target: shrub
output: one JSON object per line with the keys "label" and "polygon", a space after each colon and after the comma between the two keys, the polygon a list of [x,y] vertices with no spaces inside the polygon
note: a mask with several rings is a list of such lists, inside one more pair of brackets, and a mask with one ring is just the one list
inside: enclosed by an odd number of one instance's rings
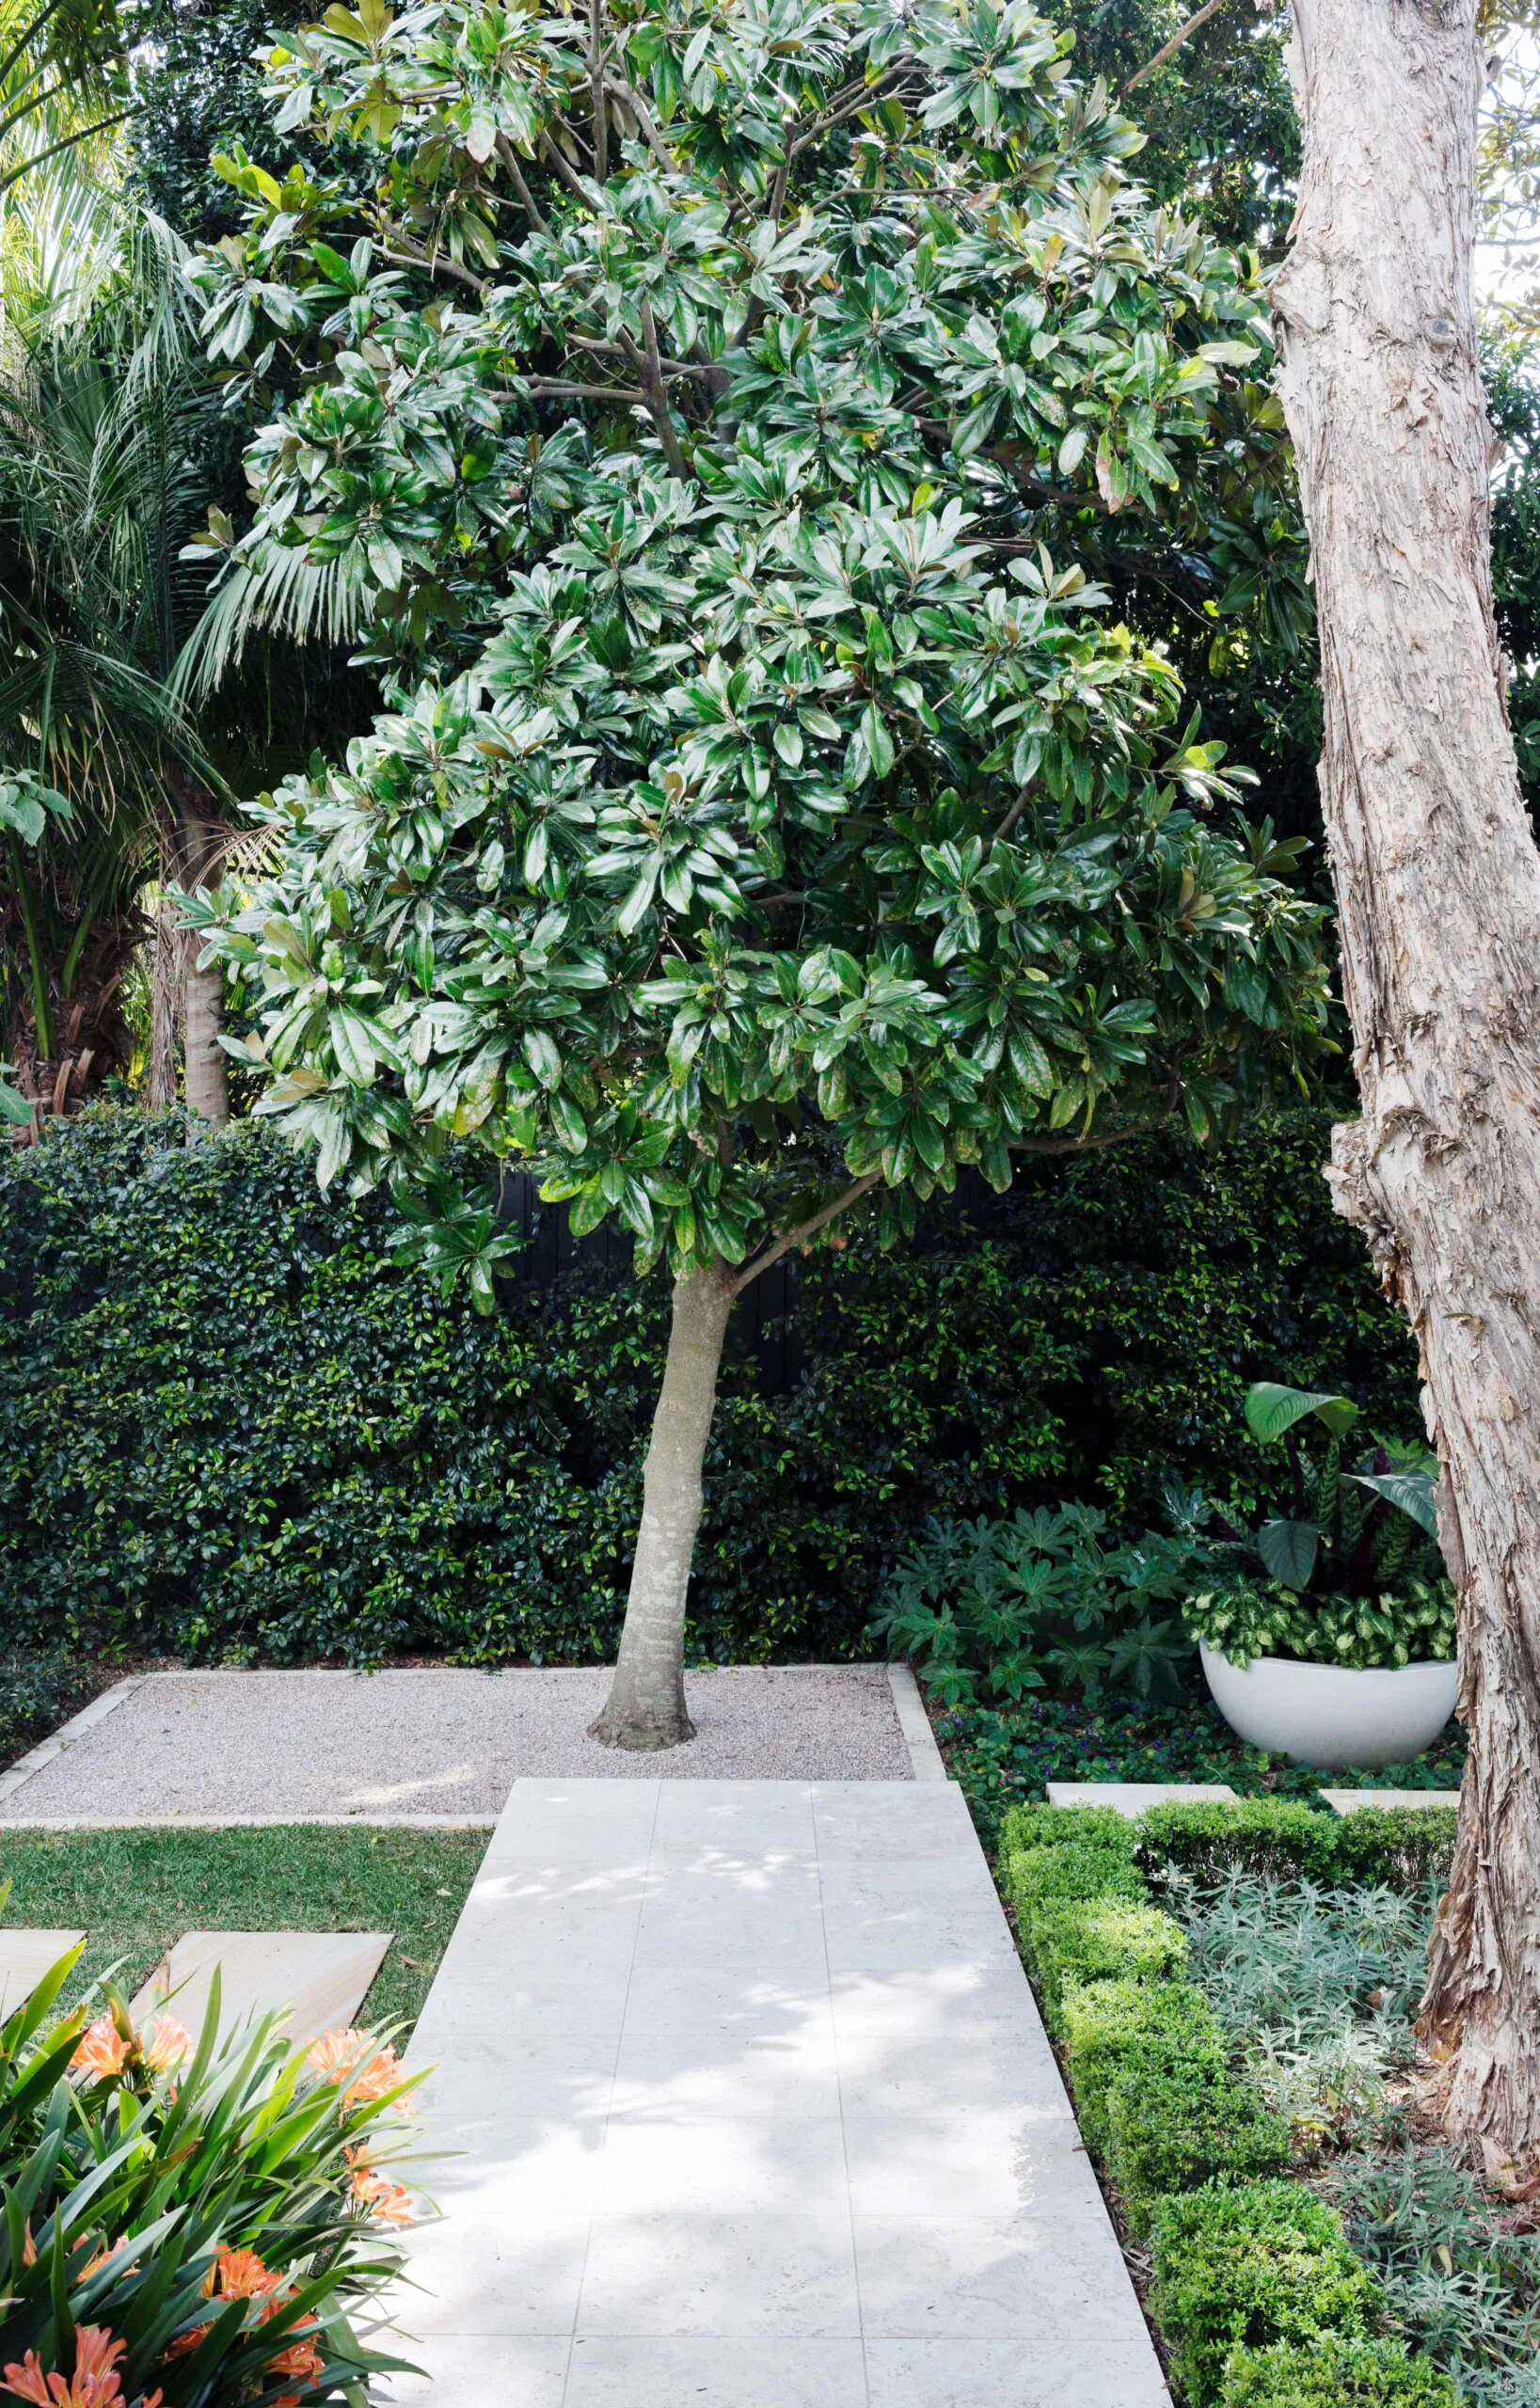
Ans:
{"label": "shrub", "polygon": [[[0,1596],[12,1640],[129,1644],[195,1656],[369,1662],[411,1648],[480,1658],[595,1659],[612,1652],[626,1586],[646,1430],[667,1336],[668,1281],[617,1291],[599,1260],[549,1284],[558,1230],[540,1223],[541,1279],[522,1278],[489,1323],[392,1259],[387,1203],[317,1193],[310,1166],[251,1123],[189,1149],[178,1122],[109,1107],[47,1125],[41,1144],[0,1160]],[[859,1652],[873,1599],[929,1513],[996,1516],[1064,1495],[1098,1496],[1120,1518],[1153,1516],[1164,1462],[1224,1499],[1234,1486],[1233,1417],[1247,1379],[1286,1359],[1302,1381],[1349,1387],[1376,1423],[1392,1426],[1416,1409],[1415,1350],[1321,1181],[1330,1115],[1291,1112],[1202,1155],[1173,1134],[1066,1165],[1027,1164],[1007,1198],[971,1197],[888,1258],[858,1228],[840,1257],[814,1255],[796,1275],[794,1323],[735,1335],[725,1370],[691,1602],[691,1647],[702,1658]]]}
{"label": "shrub", "polygon": [[300,2395],[315,2408],[360,2397],[369,2373],[405,2363],[373,2352],[354,2334],[351,2313],[369,2309],[402,2263],[391,2228],[412,2217],[410,2199],[375,2149],[399,2135],[403,2079],[391,2049],[360,2033],[325,2035],[306,2052],[291,2049],[270,2018],[218,2043],[216,1988],[198,2043],[167,2013],[136,2032],[121,1995],[107,1988],[105,2010],[88,2024],[85,2006],[54,2022],[52,2009],[80,1950],[64,1956],[0,2034],[0,2289],[4,2293],[4,2357],[31,2376],[33,2397],[90,2367],[102,2379],[87,2397],[133,2401],[163,2393],[166,2408]]}
{"label": "shrub", "polygon": [[1111,1807],[1057,1808],[1044,1804],[1024,1803],[1011,1807],[1001,1823],[1000,1855],[1083,1845],[1119,1853],[1133,1861],[1136,1840],[1135,1823]]}
{"label": "shrub", "polygon": [[1191,1983],[1176,1978],[1151,1983],[1114,1979],[1070,1989],[1062,2003],[1059,2028],[1082,2136],[1098,2157],[1105,2159],[1107,2146],[1106,2098],[1122,2068],[1150,2040],[1165,2040],[1183,2051],[1192,2063],[1222,2069],[1228,2061],[1230,2044],[1206,1997]]}
{"label": "shrub", "polygon": [[1208,2051],[1195,2052],[1187,2039],[1167,2035],[1144,2036],[1125,2052],[1105,2097],[1106,2165],[1119,2190],[1134,2235],[1146,2236],[1157,2199],[1166,2194],[1192,2190],[1220,2176],[1244,2181],[1284,2172],[1290,2162],[1290,2128],[1286,2119],[1269,2112],[1253,2083],[1214,2061]]}
{"label": "shrub", "polygon": [[1135,1900],[1145,1899],[1145,1883],[1128,1856],[1114,1849],[1073,1845],[1063,1847],[1037,1847],[1004,1858],[1005,1890],[1018,1914],[1026,1914],[1040,1899],[1087,1899],[1102,1895],[1118,1895]]}
{"label": "shrub", "polygon": [[1326,1812],[1290,1801],[1256,1799],[1230,1803],[1220,1801],[1170,1802],[1150,1807],[1135,1824],[1136,1860],[1147,1873],[1155,1874],[1168,1866],[1200,1882],[1215,1882],[1233,1873],[1280,1877],[1304,1876],[1322,1880],[1331,1879],[1337,1858],[1339,1818]]}
{"label": "shrub", "polygon": [[893,1655],[912,1659],[929,1693],[945,1704],[1015,1701],[1030,1690],[1119,1691],[1178,1700],[1195,1651],[1174,1608],[1200,1582],[1207,1557],[1197,1540],[1150,1531],[1119,1545],[1103,1512],[1083,1504],[1061,1504],[1056,1510],[1019,1511],[1011,1520],[930,1521],[924,1542],[899,1563],[881,1595],[874,1628]]}
{"label": "shrub", "polygon": [[0,1656],[0,1771],[85,1703],[98,1681],[94,1669],[57,1653],[36,1656]]}
{"label": "shrub", "polygon": [[1337,1819],[1334,1875],[1340,1882],[1379,1883],[1413,1889],[1446,1881],[1456,1838],[1457,1808],[1442,1806],[1393,1809],[1361,1808]]}
{"label": "shrub", "polygon": [[1160,2201],[1154,2212],[1151,2307],[1170,2350],[1172,2368],[1193,2408],[1217,2408],[1229,2354],[1239,2346],[1301,2348],[1327,2332],[1359,2336],[1375,2295],[1373,2284],[1347,2247],[1339,2217],[1303,2184],[1269,2179],[1235,2189],[1219,2183]]}
{"label": "shrub", "polygon": [[1181,1973],[1185,1959],[1185,1936],[1172,1919],[1151,1907],[1115,1896],[1084,1900],[1046,1901],[1028,1909],[1020,1920],[1024,1956],[1037,1981],[1043,2018],[1053,2032],[1061,2032],[1065,1998],[1071,1988],[1101,1980],[1160,1981]]}
{"label": "shrub", "polygon": [[1262,2350],[1237,2349],[1228,2362],[1219,2408],[1459,2408],[1459,2395],[1447,2376],[1423,2359],[1413,2357],[1395,2340],[1351,2338],[1336,2335],[1320,2337],[1305,2349],[1280,2343]]}

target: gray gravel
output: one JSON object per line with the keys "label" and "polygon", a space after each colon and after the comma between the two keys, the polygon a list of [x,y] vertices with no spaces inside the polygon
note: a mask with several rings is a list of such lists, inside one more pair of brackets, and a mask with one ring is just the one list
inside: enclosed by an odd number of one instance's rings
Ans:
{"label": "gray gravel", "polygon": [[610,1680],[604,1668],[480,1671],[428,1669],[373,1673],[219,1671],[151,1674],[119,1706],[33,1775],[0,1806],[4,1817],[214,1815],[496,1815],[515,1778],[912,1779],[913,1771],[883,1667],[730,1668],[686,1675],[695,1741],[661,1754],[634,1755],[599,1747],[585,1735]]}

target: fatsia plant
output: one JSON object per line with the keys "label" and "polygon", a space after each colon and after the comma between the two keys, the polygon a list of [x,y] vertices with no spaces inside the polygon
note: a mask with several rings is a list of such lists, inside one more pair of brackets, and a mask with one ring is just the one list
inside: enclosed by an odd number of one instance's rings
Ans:
{"label": "fatsia plant", "polygon": [[824,1241],[864,1198],[891,1241],[968,1165],[1003,1189],[1016,1154],[1110,1143],[1175,1112],[1198,1133],[1323,1041],[1318,915],[1288,889],[1291,850],[1232,816],[1237,783],[1188,721],[1168,662],[1117,624],[1074,559],[1043,547],[1044,511],[1137,519],[1157,554],[1267,428],[1248,417],[1260,295],[1236,261],[1121,180],[1137,133],[1068,74],[1067,43],[1024,7],[849,0],[659,0],[570,16],[435,5],[397,18],[372,0],[303,30],[270,61],[278,129],[339,142],[336,180],[228,163],[251,202],[246,230],[204,257],[205,334],[238,399],[268,395],[275,410],[247,452],[258,515],[233,547],[203,636],[208,665],[257,623],[361,625],[391,688],[373,734],[270,800],[285,863],[270,885],[192,911],[248,994],[265,1110],[356,1191],[389,1176],[412,1224],[404,1251],[490,1306],[509,1235],[441,1173],[452,1133],[534,1168],[580,1232],[611,1215],[674,1274],[674,1314],[616,1678],[596,1735],[636,1749],[689,1736],[680,1670],[686,1597],[722,1345],[734,1297],[786,1250]]}
{"label": "fatsia plant", "polygon": [[991,1521],[931,1521],[925,1539],[898,1564],[881,1600],[874,1627],[894,1654],[916,1659],[929,1692],[945,1704],[1015,1703],[1030,1690],[1076,1688],[1091,1700],[1106,1689],[1177,1702],[1193,1650],[1170,1607],[1191,1587],[1194,1565],[1203,1558],[1199,1541],[1145,1531],[1137,1540],[1107,1545],[1107,1516],[1082,1503]]}

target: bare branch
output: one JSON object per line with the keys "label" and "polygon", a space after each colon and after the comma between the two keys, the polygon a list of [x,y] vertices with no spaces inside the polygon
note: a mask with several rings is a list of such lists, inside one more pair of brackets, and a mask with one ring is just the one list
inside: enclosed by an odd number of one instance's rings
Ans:
{"label": "bare branch", "polygon": [[1143,81],[1158,70],[1193,33],[1216,13],[1225,0],[1205,0],[1205,5],[1179,27],[1175,34],[1140,68],[1127,79],[1120,88],[1119,98],[1123,99]]}
{"label": "bare branch", "polygon": [[800,1246],[881,1180],[881,1171],[873,1171],[863,1176],[835,1199],[784,1235],[751,1261],[732,1284],[729,1294],[735,1299],[765,1270],[789,1251]]}
{"label": "bare branch", "polygon": [[[646,402],[671,468],[682,480],[692,474],[674,423],[661,365],[655,320],[649,299],[643,297],[640,307],[644,350],[636,356]],[[630,339],[623,331],[623,340],[629,344]]]}

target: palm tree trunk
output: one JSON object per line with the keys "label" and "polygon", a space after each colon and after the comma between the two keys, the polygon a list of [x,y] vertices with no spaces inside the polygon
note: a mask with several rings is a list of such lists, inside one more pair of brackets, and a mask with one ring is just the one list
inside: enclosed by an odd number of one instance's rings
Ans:
{"label": "palm tree trunk", "polygon": [[667,1750],[694,1735],[682,1687],[682,1642],[691,1560],[704,1502],[703,1464],[714,1410],[721,1356],[733,1300],[733,1275],[726,1265],[709,1265],[675,1283],[668,1354],[645,1465],[643,1513],[618,1659],[607,1703],[589,1730],[605,1745],[638,1751]]}
{"label": "palm tree trunk", "polygon": [[[228,1063],[220,1039],[223,1026],[224,981],[218,967],[199,968],[200,943],[183,935],[182,1013],[183,1035],[183,1094],[189,1116],[189,1142],[208,1128],[225,1128],[230,1118]],[[183,883],[192,889],[216,882],[221,854],[219,831],[204,815],[188,786],[179,783],[176,798],[179,873]]]}

